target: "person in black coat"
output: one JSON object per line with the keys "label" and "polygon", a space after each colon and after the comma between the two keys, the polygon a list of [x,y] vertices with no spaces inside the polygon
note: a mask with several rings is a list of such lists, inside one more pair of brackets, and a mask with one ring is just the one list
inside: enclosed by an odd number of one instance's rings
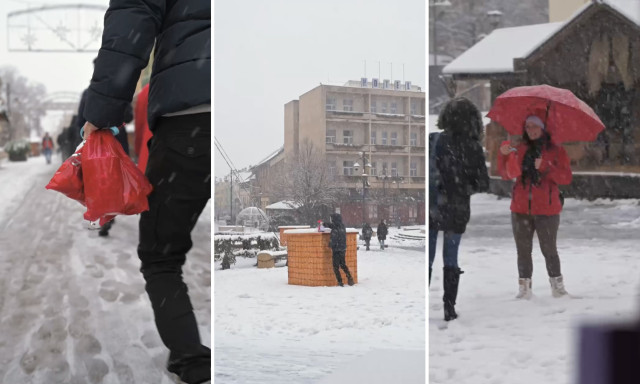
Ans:
{"label": "person in black coat", "polygon": [[345,256],[346,250],[346,229],[342,221],[341,215],[336,213],[337,214],[331,214],[331,223],[323,223],[324,226],[331,229],[330,239],[330,243],[329,245],[332,250],[332,259],[334,272],[339,286],[344,287],[340,273],[340,268],[342,268],[348,280],[350,286],[354,285],[354,281],[346,264]]}
{"label": "person in black coat", "polygon": [[191,232],[211,195],[211,0],[111,0],[105,15],[101,47],[95,61],[93,75],[87,92],[82,115],[87,122],[83,126],[85,140],[93,131],[122,125],[142,70],[147,65],[154,44],[154,59],[149,88],[148,115],[149,128],[153,133],[145,175],[153,186],[153,192],[148,196],[149,210],[140,214],[138,254],[147,292],[154,312],[156,326],[163,342],[170,352],[167,369],[188,384],[202,383],[211,379],[211,350],[202,344],[187,287],[183,280],[182,269],[192,245]]}
{"label": "person in black coat", "polygon": [[435,196],[430,196],[429,223],[429,280],[430,282],[438,233],[440,231],[444,232],[443,255],[444,264],[443,273],[445,321],[457,318],[455,307],[461,270],[458,265],[458,252],[460,241],[470,217],[470,196],[474,193],[488,191],[489,179],[481,142],[483,127],[481,115],[475,105],[466,98],[457,98],[448,102],[438,117],[438,127],[445,132],[430,136],[430,141],[438,140],[429,144],[433,146],[430,161],[430,177],[430,188],[434,188]]}
{"label": "person in black coat", "polygon": [[365,242],[367,251],[370,250],[370,242],[372,235],[373,231],[371,227],[368,223],[364,223],[362,230],[362,237]]}
{"label": "person in black coat", "polygon": [[384,219],[382,220],[381,220],[377,228],[377,237],[380,243],[380,247],[383,251],[385,249],[385,245],[384,243],[386,239],[386,237],[388,233],[388,228],[386,224]]}

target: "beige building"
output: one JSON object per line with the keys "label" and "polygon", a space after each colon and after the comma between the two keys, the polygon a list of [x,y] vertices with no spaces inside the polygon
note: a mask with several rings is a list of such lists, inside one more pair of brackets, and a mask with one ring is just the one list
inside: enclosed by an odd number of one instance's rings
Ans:
{"label": "beige building", "polygon": [[557,22],[564,21],[570,18],[573,14],[587,3],[591,2],[591,0],[549,0],[549,22]]}
{"label": "beige building", "polygon": [[[350,81],[343,86],[331,85],[320,85],[285,105],[285,135],[284,152],[285,158],[290,158],[296,154],[301,145],[308,140],[326,156],[326,164],[330,171],[347,188],[357,187],[362,181],[362,151],[371,166],[364,170],[371,188],[388,187],[392,179],[400,183],[399,189],[415,191],[419,197],[425,188],[425,92],[407,82],[385,80],[373,85],[371,80],[363,79],[359,81]],[[356,171],[355,163],[361,166]]]}

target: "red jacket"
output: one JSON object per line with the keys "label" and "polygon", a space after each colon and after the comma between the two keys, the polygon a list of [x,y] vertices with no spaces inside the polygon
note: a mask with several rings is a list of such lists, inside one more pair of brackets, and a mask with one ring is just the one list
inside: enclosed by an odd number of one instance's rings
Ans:
{"label": "red jacket", "polygon": [[542,151],[542,161],[539,170],[541,176],[539,185],[532,185],[529,180],[523,185],[521,176],[522,170],[522,162],[527,149],[527,144],[520,144],[515,151],[505,156],[498,152],[498,170],[503,179],[516,179],[512,192],[511,212],[535,215],[558,215],[562,209],[562,205],[560,201],[558,185],[567,185],[571,183],[572,177],[568,155],[563,147],[552,145]]}

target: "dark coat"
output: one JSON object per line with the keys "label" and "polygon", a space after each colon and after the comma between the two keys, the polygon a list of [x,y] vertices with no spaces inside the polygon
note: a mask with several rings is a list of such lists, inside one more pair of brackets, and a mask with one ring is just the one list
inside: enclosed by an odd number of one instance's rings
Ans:
{"label": "dark coat", "polygon": [[111,0],[105,15],[102,45],[97,58],[83,113],[85,119],[100,128],[119,126],[125,119],[125,110],[131,100],[142,69],[147,66],[152,48],[156,42],[153,68],[150,83],[148,118],[150,129],[154,131],[155,121],[164,114],[182,111],[195,106],[211,103],[211,0],[147,0],[142,3],[136,0]]}
{"label": "dark coat", "polygon": [[372,236],[373,231],[371,227],[368,223],[365,223],[362,229],[362,235],[363,239],[368,240],[370,240]]}
{"label": "dark coat", "polygon": [[[430,206],[429,214],[429,228],[441,231],[451,231],[459,234],[464,233],[470,218],[470,196],[475,193],[489,191],[489,179],[482,147],[479,138],[482,128],[481,115],[467,99],[454,99],[452,107],[444,109],[439,118],[439,127],[445,130],[440,135],[435,146],[435,163],[439,177],[436,187],[435,210]],[[434,202],[430,198],[430,205]]]}
{"label": "dark coat", "polygon": [[377,228],[377,236],[379,240],[386,240],[386,237],[388,233],[388,227],[382,222],[380,222]]}
{"label": "dark coat", "polygon": [[345,251],[346,249],[346,229],[342,221],[342,218],[340,214],[331,214],[331,223],[323,223],[324,227],[331,228],[330,241],[329,245],[334,252]]}

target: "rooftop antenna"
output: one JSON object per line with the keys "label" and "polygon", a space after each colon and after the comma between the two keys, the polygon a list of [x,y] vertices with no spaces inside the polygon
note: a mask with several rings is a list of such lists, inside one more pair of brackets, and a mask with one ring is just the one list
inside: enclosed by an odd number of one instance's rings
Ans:
{"label": "rooftop antenna", "polygon": [[379,74],[378,78],[381,79],[381,61],[378,61],[379,65]]}
{"label": "rooftop antenna", "polygon": [[403,73],[403,83],[405,83],[405,65],[406,64],[402,63]]}
{"label": "rooftop antenna", "polygon": [[366,72],[366,60],[364,60],[364,75],[365,79],[367,77]]}

